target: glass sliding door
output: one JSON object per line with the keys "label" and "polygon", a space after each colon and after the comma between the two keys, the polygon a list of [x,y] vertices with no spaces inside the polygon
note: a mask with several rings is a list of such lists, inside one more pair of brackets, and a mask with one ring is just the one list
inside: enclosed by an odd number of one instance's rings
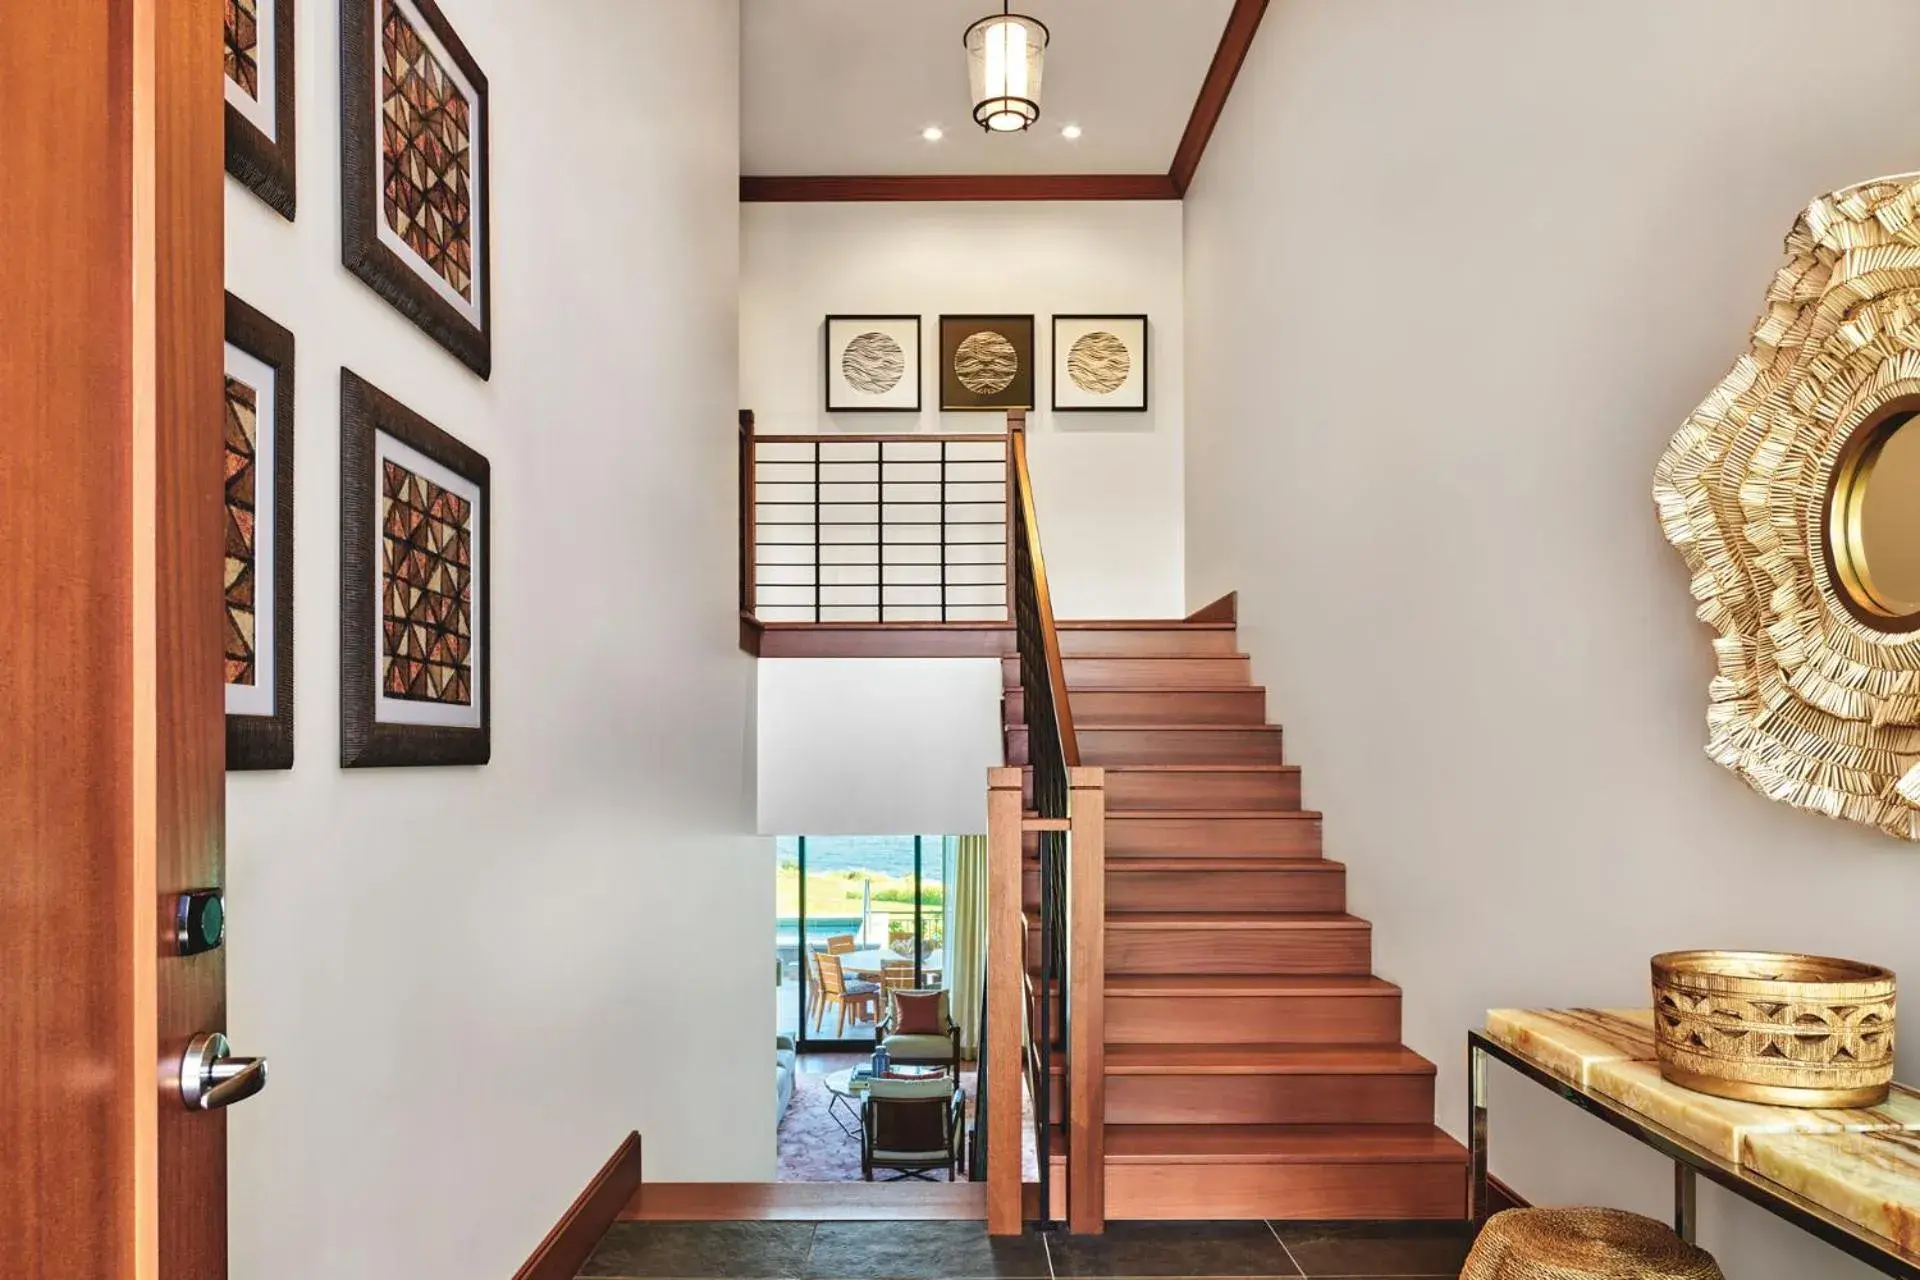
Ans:
{"label": "glass sliding door", "polygon": [[797,836],[778,839],[777,943],[780,959],[780,1031],[797,1035],[803,1051],[870,1050],[888,989],[941,985],[945,980],[942,950],[945,922],[945,839],[937,836]]}

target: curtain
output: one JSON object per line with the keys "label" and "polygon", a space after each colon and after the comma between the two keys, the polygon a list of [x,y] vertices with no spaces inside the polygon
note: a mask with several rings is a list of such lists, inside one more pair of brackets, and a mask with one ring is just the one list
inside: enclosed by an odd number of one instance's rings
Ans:
{"label": "curtain", "polygon": [[988,906],[987,837],[983,835],[948,837],[949,871],[947,899],[949,906],[946,940],[952,1014],[961,1031],[962,1054],[969,1059],[977,1057],[986,960]]}

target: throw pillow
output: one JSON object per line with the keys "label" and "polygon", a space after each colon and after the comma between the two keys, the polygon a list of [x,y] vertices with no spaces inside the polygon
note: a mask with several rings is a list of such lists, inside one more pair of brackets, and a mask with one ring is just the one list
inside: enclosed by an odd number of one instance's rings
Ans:
{"label": "throw pillow", "polygon": [[895,992],[893,997],[897,1014],[895,1033],[903,1035],[946,1035],[948,1030],[940,1014],[945,993],[936,990],[923,992]]}

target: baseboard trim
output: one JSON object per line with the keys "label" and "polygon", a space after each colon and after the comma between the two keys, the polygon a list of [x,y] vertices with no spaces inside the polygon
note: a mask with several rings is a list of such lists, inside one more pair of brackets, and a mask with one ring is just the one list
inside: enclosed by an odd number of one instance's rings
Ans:
{"label": "baseboard trim", "polygon": [[553,1227],[516,1274],[513,1280],[574,1280],[583,1264],[638,1188],[642,1179],[642,1142],[638,1132],[631,1132]]}
{"label": "baseboard trim", "polygon": [[1500,1212],[1508,1209],[1532,1207],[1531,1203],[1498,1178],[1490,1175],[1488,1179],[1488,1214]]}

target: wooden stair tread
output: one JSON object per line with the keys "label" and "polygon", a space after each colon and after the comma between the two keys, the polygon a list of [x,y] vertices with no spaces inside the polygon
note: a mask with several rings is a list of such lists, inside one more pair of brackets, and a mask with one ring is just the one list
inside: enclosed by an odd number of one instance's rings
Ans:
{"label": "wooden stair tread", "polygon": [[1397,985],[1374,976],[1262,975],[1108,975],[1105,980],[1105,994],[1108,998],[1153,997],[1206,998],[1267,997],[1398,997],[1401,993]]}
{"label": "wooden stair tread", "polygon": [[1228,651],[1201,653],[1147,653],[1120,651],[1090,650],[1061,656],[1067,661],[1086,660],[1110,660],[1186,662],[1249,661],[1249,655],[1241,651]]}
{"label": "wooden stair tread", "polygon": [[[1096,731],[1105,732],[1141,732],[1280,733],[1282,726],[1270,724],[1240,724],[1185,721],[1160,723],[1152,722],[1108,722],[1076,723],[1076,732]],[[1009,724],[1004,727],[1008,729],[1024,728],[1024,725]]]}
{"label": "wooden stair tread", "polygon": [[[1137,694],[1150,693],[1215,695],[1223,692],[1244,693],[1250,691],[1266,692],[1266,686],[1259,684],[1227,686],[1196,684],[1175,684],[1148,686],[1106,685],[1082,684],[1074,686],[1070,693],[1105,694]],[[1228,657],[1235,655],[1222,654],[1218,655],[1190,655]]]}
{"label": "wooden stair tread", "polygon": [[[1194,810],[1172,809],[1119,809],[1109,808],[1106,815],[1108,820],[1150,819],[1155,820],[1210,820],[1281,819],[1307,821],[1321,821],[1324,814],[1315,810],[1253,809],[1208,809]],[[1273,768],[1297,769],[1299,766],[1269,766]],[[1209,769],[1215,766],[1201,766]]]}
{"label": "wooden stair tread", "polygon": [[[1148,764],[1115,764],[1099,766],[1109,773],[1238,773],[1299,774],[1302,767],[1292,764],[1224,761],[1215,763]],[[1180,810],[1152,810],[1157,813],[1180,813]],[[1125,812],[1143,812],[1138,809]],[[1215,812],[1242,812],[1227,810]],[[1291,810],[1281,812],[1301,812]]]}
{"label": "wooden stair tread", "polygon": [[1468,1158],[1465,1148],[1439,1128],[1431,1125],[1108,1125],[1104,1133],[1107,1163],[1275,1164],[1296,1163],[1374,1164],[1379,1163],[1462,1163]]}
{"label": "wooden stair tread", "polygon": [[1434,1075],[1435,1066],[1417,1053],[1397,1045],[1158,1044],[1122,1043],[1105,1046],[1106,1074],[1115,1075]]}
{"label": "wooden stair tread", "polygon": [[[1323,858],[1313,857],[1284,858],[1264,855],[1171,857],[1158,857],[1150,855],[1109,856],[1104,862],[1107,873],[1222,872],[1312,872],[1339,873],[1345,870],[1345,864]],[[1029,857],[1028,865],[1037,865],[1037,858]]]}
{"label": "wooden stair tread", "polygon": [[1154,630],[1231,632],[1237,628],[1237,624],[1229,622],[1188,621],[1181,619],[1126,619],[1074,620],[1056,619],[1055,626],[1062,630]]}
{"label": "wooden stair tread", "polygon": [[1366,920],[1344,913],[1153,913],[1118,913],[1110,915],[1106,922],[1108,928],[1141,929],[1194,928],[1203,927],[1220,930],[1235,929],[1345,929],[1369,927]]}

